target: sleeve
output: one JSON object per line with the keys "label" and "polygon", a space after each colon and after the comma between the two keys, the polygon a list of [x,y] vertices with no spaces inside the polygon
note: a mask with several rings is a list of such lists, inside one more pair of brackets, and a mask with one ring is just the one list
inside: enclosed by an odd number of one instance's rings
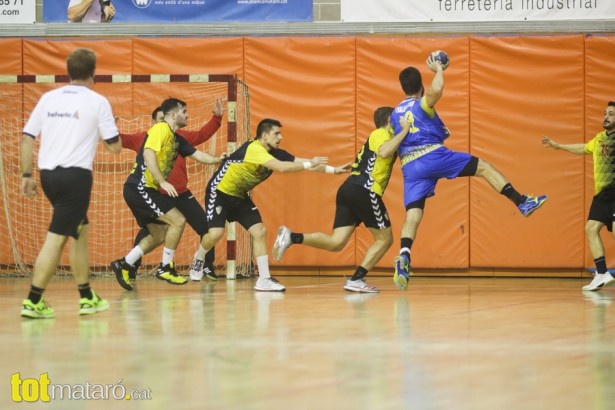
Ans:
{"label": "sleeve", "polygon": [[42,113],[44,108],[45,95],[43,95],[36,105],[29,118],[22,132],[35,138],[39,136],[42,129]]}
{"label": "sleeve", "polygon": [[107,140],[119,136],[119,132],[117,128],[116,122],[109,102],[106,98],[102,97],[100,108],[99,117],[99,123],[98,128],[99,134],[103,140]]}
{"label": "sleeve", "polygon": [[274,149],[271,153],[273,157],[281,161],[292,162],[296,161],[295,160],[295,156],[284,150],[280,149]]}
{"label": "sleeve", "polygon": [[596,145],[598,137],[598,135],[597,135],[585,145],[585,152],[586,154],[590,154],[594,152],[595,150]]}
{"label": "sleeve", "polygon": [[120,133],[120,137],[122,141],[122,147],[138,152],[144,144],[145,138],[147,134],[144,132],[140,133],[132,134],[126,134]]}
{"label": "sleeve", "polygon": [[375,130],[370,134],[369,141],[369,149],[373,152],[377,154],[381,145],[391,139],[391,136],[387,129],[380,128]]}
{"label": "sleeve", "polygon": [[178,154],[184,157],[188,157],[196,152],[196,148],[190,144],[187,140],[180,135],[176,133],[176,138],[178,145]]}
{"label": "sleeve", "polygon": [[252,163],[254,164],[261,165],[269,161],[275,157],[269,153],[262,145],[252,143],[248,146],[244,160],[244,162]]}
{"label": "sleeve", "polygon": [[200,145],[210,139],[217,131],[221,125],[221,121],[222,117],[214,115],[207,123],[202,126],[200,130],[196,131],[178,131],[179,136],[180,135],[188,141],[188,143],[194,146]]}
{"label": "sleeve", "polygon": [[431,118],[433,118],[435,115],[435,108],[433,107],[429,107],[429,106],[426,101],[426,97],[424,95],[422,98],[421,96],[420,103],[421,107],[426,114]]}
{"label": "sleeve", "polygon": [[147,148],[151,149],[157,153],[161,151],[167,136],[166,130],[163,128],[155,125],[147,132],[147,136],[143,148]]}

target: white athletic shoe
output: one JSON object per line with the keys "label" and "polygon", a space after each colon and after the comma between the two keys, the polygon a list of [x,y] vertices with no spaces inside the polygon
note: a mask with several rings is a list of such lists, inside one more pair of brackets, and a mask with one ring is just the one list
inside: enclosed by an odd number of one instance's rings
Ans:
{"label": "white athletic shoe", "polygon": [[363,293],[378,293],[379,289],[373,286],[368,284],[362,279],[354,281],[348,279],[345,284],[344,289],[348,291]]}
{"label": "white athletic shoe", "polygon": [[291,233],[290,229],[285,226],[279,226],[278,232],[272,251],[273,257],[275,261],[280,261],[285,251],[291,244],[291,239],[290,237]]}
{"label": "white athletic shoe", "polygon": [[604,273],[596,273],[592,281],[587,285],[582,287],[584,291],[596,291],[615,282],[615,278],[608,272]]}
{"label": "white athletic shoe", "polygon": [[283,292],[287,289],[273,277],[265,278],[259,277],[254,288],[255,290],[260,291],[279,292]]}
{"label": "white athletic shoe", "polygon": [[191,280],[194,281],[201,281],[203,277],[203,273],[204,261],[195,258],[192,263],[191,266],[189,275]]}

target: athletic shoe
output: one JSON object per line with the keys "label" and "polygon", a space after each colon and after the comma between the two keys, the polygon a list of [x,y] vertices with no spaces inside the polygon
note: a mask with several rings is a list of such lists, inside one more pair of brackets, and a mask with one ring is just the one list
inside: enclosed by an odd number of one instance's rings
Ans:
{"label": "athletic shoe", "polygon": [[218,276],[215,272],[214,266],[211,264],[207,263],[203,268],[203,272],[206,278],[210,280],[217,281],[219,277]]}
{"label": "athletic shoe", "polygon": [[195,258],[192,263],[191,266],[189,274],[191,280],[194,281],[200,281],[203,277],[203,269],[204,261]]}
{"label": "athletic shoe", "polygon": [[536,210],[546,202],[548,196],[544,195],[536,197],[530,196],[526,196],[526,200],[522,204],[518,205],[519,209],[524,216],[528,217]]}
{"label": "athletic shoe", "polygon": [[51,306],[47,305],[43,298],[35,305],[30,299],[25,299],[22,303],[22,307],[21,316],[34,319],[50,319],[55,317],[54,309]]}
{"label": "athletic shoe", "polygon": [[366,283],[363,279],[355,280],[348,279],[344,287],[345,290],[353,292],[366,293],[378,293],[379,289]]}
{"label": "athletic shoe", "polygon": [[133,281],[130,276],[136,276],[136,269],[132,266],[127,263],[124,258],[115,261],[111,263],[111,267],[116,276],[116,278],[121,287],[129,291],[134,289],[133,285]]}
{"label": "athletic shoe", "polygon": [[287,289],[273,277],[266,278],[259,277],[254,288],[255,290],[260,291],[276,291],[283,292]]}
{"label": "athletic shoe", "polygon": [[291,244],[291,239],[290,237],[291,233],[290,229],[285,226],[280,226],[278,232],[272,251],[273,257],[275,261],[280,261],[283,255],[286,250]]}
{"label": "athletic shoe", "polygon": [[84,298],[80,298],[80,306],[79,315],[89,315],[97,313],[108,309],[109,305],[108,301],[101,298],[92,290],[93,299]]}
{"label": "athletic shoe", "polygon": [[410,275],[409,257],[403,254],[395,258],[395,265],[394,282],[397,288],[401,290],[407,290],[408,283]]}
{"label": "athletic shoe", "polygon": [[185,284],[189,281],[182,276],[178,275],[174,267],[174,263],[172,262],[163,266],[161,263],[157,269],[156,278],[166,281],[171,284],[177,285],[181,285]]}
{"label": "athletic shoe", "polygon": [[593,279],[589,285],[583,286],[583,291],[596,291],[615,282],[615,278],[611,274],[607,272],[608,273],[596,273]]}

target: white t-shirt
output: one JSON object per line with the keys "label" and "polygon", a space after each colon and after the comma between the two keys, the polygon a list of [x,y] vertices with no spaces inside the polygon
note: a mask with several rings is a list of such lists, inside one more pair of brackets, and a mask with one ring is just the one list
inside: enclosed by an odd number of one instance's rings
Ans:
{"label": "white t-shirt", "polygon": [[73,85],[67,85],[45,93],[38,102],[24,128],[23,133],[35,137],[40,135],[41,141],[38,158],[38,165],[40,169],[52,170],[59,166],[64,167],[77,167],[91,170],[99,138],[106,140],[118,136],[119,134],[109,101],[104,97],[85,86]]}
{"label": "white t-shirt", "polygon": [[[92,4],[86,12],[84,16],[81,21],[85,23],[100,23],[101,21],[102,12],[100,3],[98,0],[94,0]],[[81,4],[84,0],[70,0],[68,8]]]}

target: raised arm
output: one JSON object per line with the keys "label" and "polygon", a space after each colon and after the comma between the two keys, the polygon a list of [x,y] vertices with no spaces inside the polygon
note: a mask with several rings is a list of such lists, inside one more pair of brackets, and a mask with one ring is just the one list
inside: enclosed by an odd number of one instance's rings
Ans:
{"label": "raised arm", "polygon": [[74,22],[79,21],[83,18],[85,14],[92,5],[95,0],[82,0],[80,3],[73,6],[67,8],[67,17],[70,22]]}
{"label": "raised arm", "polygon": [[429,107],[434,107],[443,94],[444,84],[444,78],[443,73],[444,69],[439,61],[435,60],[428,60],[428,66],[435,74],[430,85],[426,91],[425,96],[426,102]]}
{"label": "raised arm", "polygon": [[216,99],[212,113],[213,114],[212,118],[197,131],[191,131],[181,130],[177,132],[188,141],[191,145],[196,146],[205,142],[211,138],[217,131],[220,128],[224,111],[224,107],[221,99]]}
{"label": "raised arm", "polygon": [[545,136],[544,135],[541,142],[545,148],[551,148],[560,150],[564,150],[573,154],[582,155],[587,154],[585,151],[585,143],[565,144],[561,144]]}

